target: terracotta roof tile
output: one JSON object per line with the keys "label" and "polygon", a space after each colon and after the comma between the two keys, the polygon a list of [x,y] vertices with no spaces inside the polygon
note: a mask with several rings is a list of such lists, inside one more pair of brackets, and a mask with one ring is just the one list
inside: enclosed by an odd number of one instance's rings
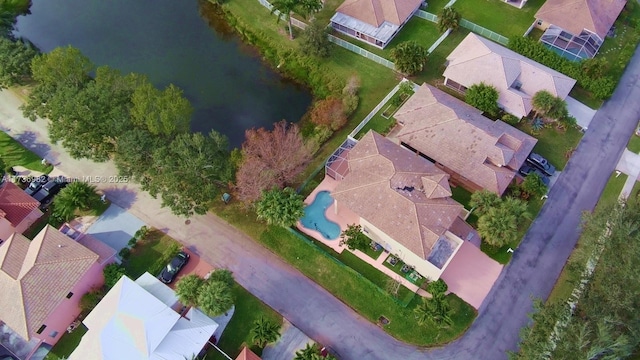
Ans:
{"label": "terracotta roof tile", "polygon": [[416,92],[394,115],[402,127],[396,136],[400,140],[473,182],[488,190],[502,194],[530,153],[538,140],[500,121],[492,121],[481,115],[478,110],[451,96],[429,85],[424,84]]}
{"label": "terracotta roof tile", "polygon": [[447,57],[448,64],[443,76],[468,88],[475,84],[483,83],[494,86],[500,94],[498,102],[506,111],[519,117],[526,116],[531,110],[531,97],[540,90],[546,90],[558,97],[565,99],[577,81],[512,51],[500,45],[470,32],[465,38]]}
{"label": "terracotta roof tile", "polygon": [[547,0],[535,15],[536,18],[559,27],[575,35],[579,35],[584,29],[596,34],[603,40],[626,4],[626,0]]}
{"label": "terracotta roof tile", "polygon": [[261,358],[245,346],[242,350],[240,354],[237,356],[235,360],[261,360]]}
{"label": "terracotta roof tile", "polygon": [[411,251],[425,259],[429,256],[434,245],[463,211],[463,207],[446,195],[451,193],[448,181],[448,175],[424,159],[410,152],[371,130],[348,152],[349,172],[332,193],[339,205],[345,206],[390,236]]}
{"label": "terracotta roof tile", "polygon": [[381,26],[385,21],[400,26],[410,17],[412,13],[420,4],[423,0],[347,0],[338,7],[336,11],[344,14],[356,19],[377,27]]}
{"label": "terracotta roof tile", "polygon": [[[0,269],[0,286],[3,290],[0,294],[0,318],[13,330],[26,340],[30,339],[31,333],[35,332],[58,305],[98,259],[98,255],[48,225],[31,242],[20,234],[14,234],[10,240],[0,246],[0,261],[3,265]],[[6,258],[13,258],[22,259],[17,278],[13,276],[16,272],[16,264],[5,267]],[[25,243],[28,249],[24,252]],[[20,241],[23,245],[17,245]]]}
{"label": "terracotta roof tile", "polygon": [[5,181],[0,187],[0,216],[5,218],[15,227],[19,225],[32,211],[40,206],[39,202],[27,194],[15,184]]}

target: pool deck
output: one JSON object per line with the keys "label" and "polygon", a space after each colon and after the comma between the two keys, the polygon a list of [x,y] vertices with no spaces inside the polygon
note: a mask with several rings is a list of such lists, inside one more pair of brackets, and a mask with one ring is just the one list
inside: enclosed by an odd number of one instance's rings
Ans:
{"label": "pool deck", "polygon": [[[359,258],[384,273],[391,278],[398,280],[411,291],[416,292],[421,296],[431,298],[430,294],[419,288],[408,280],[402,277],[390,269],[384,266],[384,262],[390,253],[384,252],[376,259],[373,259],[359,250],[353,251],[353,253]],[[343,206],[339,207],[338,211],[336,212],[335,202],[328,207],[325,213],[326,218],[336,223],[340,226],[341,231],[347,230],[348,225],[355,224],[359,224],[360,217],[356,214]],[[340,246],[340,239],[326,240],[319,231],[305,228],[299,221],[296,226],[300,231],[310,236],[331,248],[339,254],[343,251],[349,251],[346,246]],[[327,191],[332,192],[340,182],[325,175],[324,180],[318,185],[304,201],[307,205],[313,203],[317,194],[322,191]]]}

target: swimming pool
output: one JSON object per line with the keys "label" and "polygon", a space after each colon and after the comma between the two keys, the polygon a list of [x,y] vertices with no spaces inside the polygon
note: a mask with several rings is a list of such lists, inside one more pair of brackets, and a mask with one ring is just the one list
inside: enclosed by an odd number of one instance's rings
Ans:
{"label": "swimming pool", "polygon": [[338,224],[326,218],[325,213],[326,209],[333,203],[333,199],[328,191],[321,191],[316,196],[312,204],[306,206],[304,210],[305,214],[300,221],[303,226],[308,229],[319,231],[326,240],[334,240],[338,238],[340,234],[340,228]]}

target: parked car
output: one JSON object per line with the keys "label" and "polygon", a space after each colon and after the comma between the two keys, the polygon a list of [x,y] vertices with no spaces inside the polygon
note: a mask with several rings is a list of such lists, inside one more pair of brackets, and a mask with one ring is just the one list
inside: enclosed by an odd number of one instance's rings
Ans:
{"label": "parked car", "polygon": [[550,181],[549,177],[540,170],[539,169],[529,165],[525,164],[518,170],[520,174],[525,177],[531,174],[537,174],[541,179],[544,184],[548,187],[550,183]]}
{"label": "parked car", "polygon": [[56,177],[51,179],[38,190],[32,197],[36,200],[40,202],[42,206],[49,204],[55,195],[60,192],[60,190],[67,186],[68,183],[64,177]]}
{"label": "parked car", "polygon": [[33,196],[36,192],[40,190],[44,184],[45,184],[49,181],[49,177],[46,174],[39,177],[38,177],[31,181],[25,190],[25,193],[31,196]]}
{"label": "parked car", "polygon": [[555,172],[555,167],[551,164],[543,157],[535,153],[531,153],[527,159],[526,158],[527,163],[528,163],[541,170],[545,175],[552,176]]}
{"label": "parked car", "polygon": [[181,250],[170,262],[162,271],[159,278],[162,282],[168,284],[172,282],[180,271],[185,265],[188,262],[190,255],[182,251]]}

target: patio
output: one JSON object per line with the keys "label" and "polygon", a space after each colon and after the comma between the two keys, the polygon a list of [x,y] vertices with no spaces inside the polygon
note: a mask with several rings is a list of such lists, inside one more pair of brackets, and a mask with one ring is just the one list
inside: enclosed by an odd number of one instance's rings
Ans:
{"label": "patio", "polygon": [[[386,275],[401,282],[409,290],[417,293],[422,296],[431,297],[428,293],[417,286],[391,269],[384,265],[386,260],[390,254],[384,251],[375,259],[360,250],[355,250],[351,252],[363,261],[371,265]],[[327,208],[325,215],[327,219],[336,223],[340,226],[341,231],[347,230],[348,225],[359,224],[360,219],[359,216],[343,206],[336,211],[335,202]],[[340,239],[329,240],[325,239],[319,231],[305,228],[299,221],[297,227],[300,231],[312,237],[316,240],[329,247],[339,254],[346,250],[349,251],[346,246],[340,246]],[[337,186],[339,181],[335,180],[328,176],[325,176],[324,180],[318,185],[304,201],[307,205],[313,203],[318,193],[322,191],[333,191]]]}

